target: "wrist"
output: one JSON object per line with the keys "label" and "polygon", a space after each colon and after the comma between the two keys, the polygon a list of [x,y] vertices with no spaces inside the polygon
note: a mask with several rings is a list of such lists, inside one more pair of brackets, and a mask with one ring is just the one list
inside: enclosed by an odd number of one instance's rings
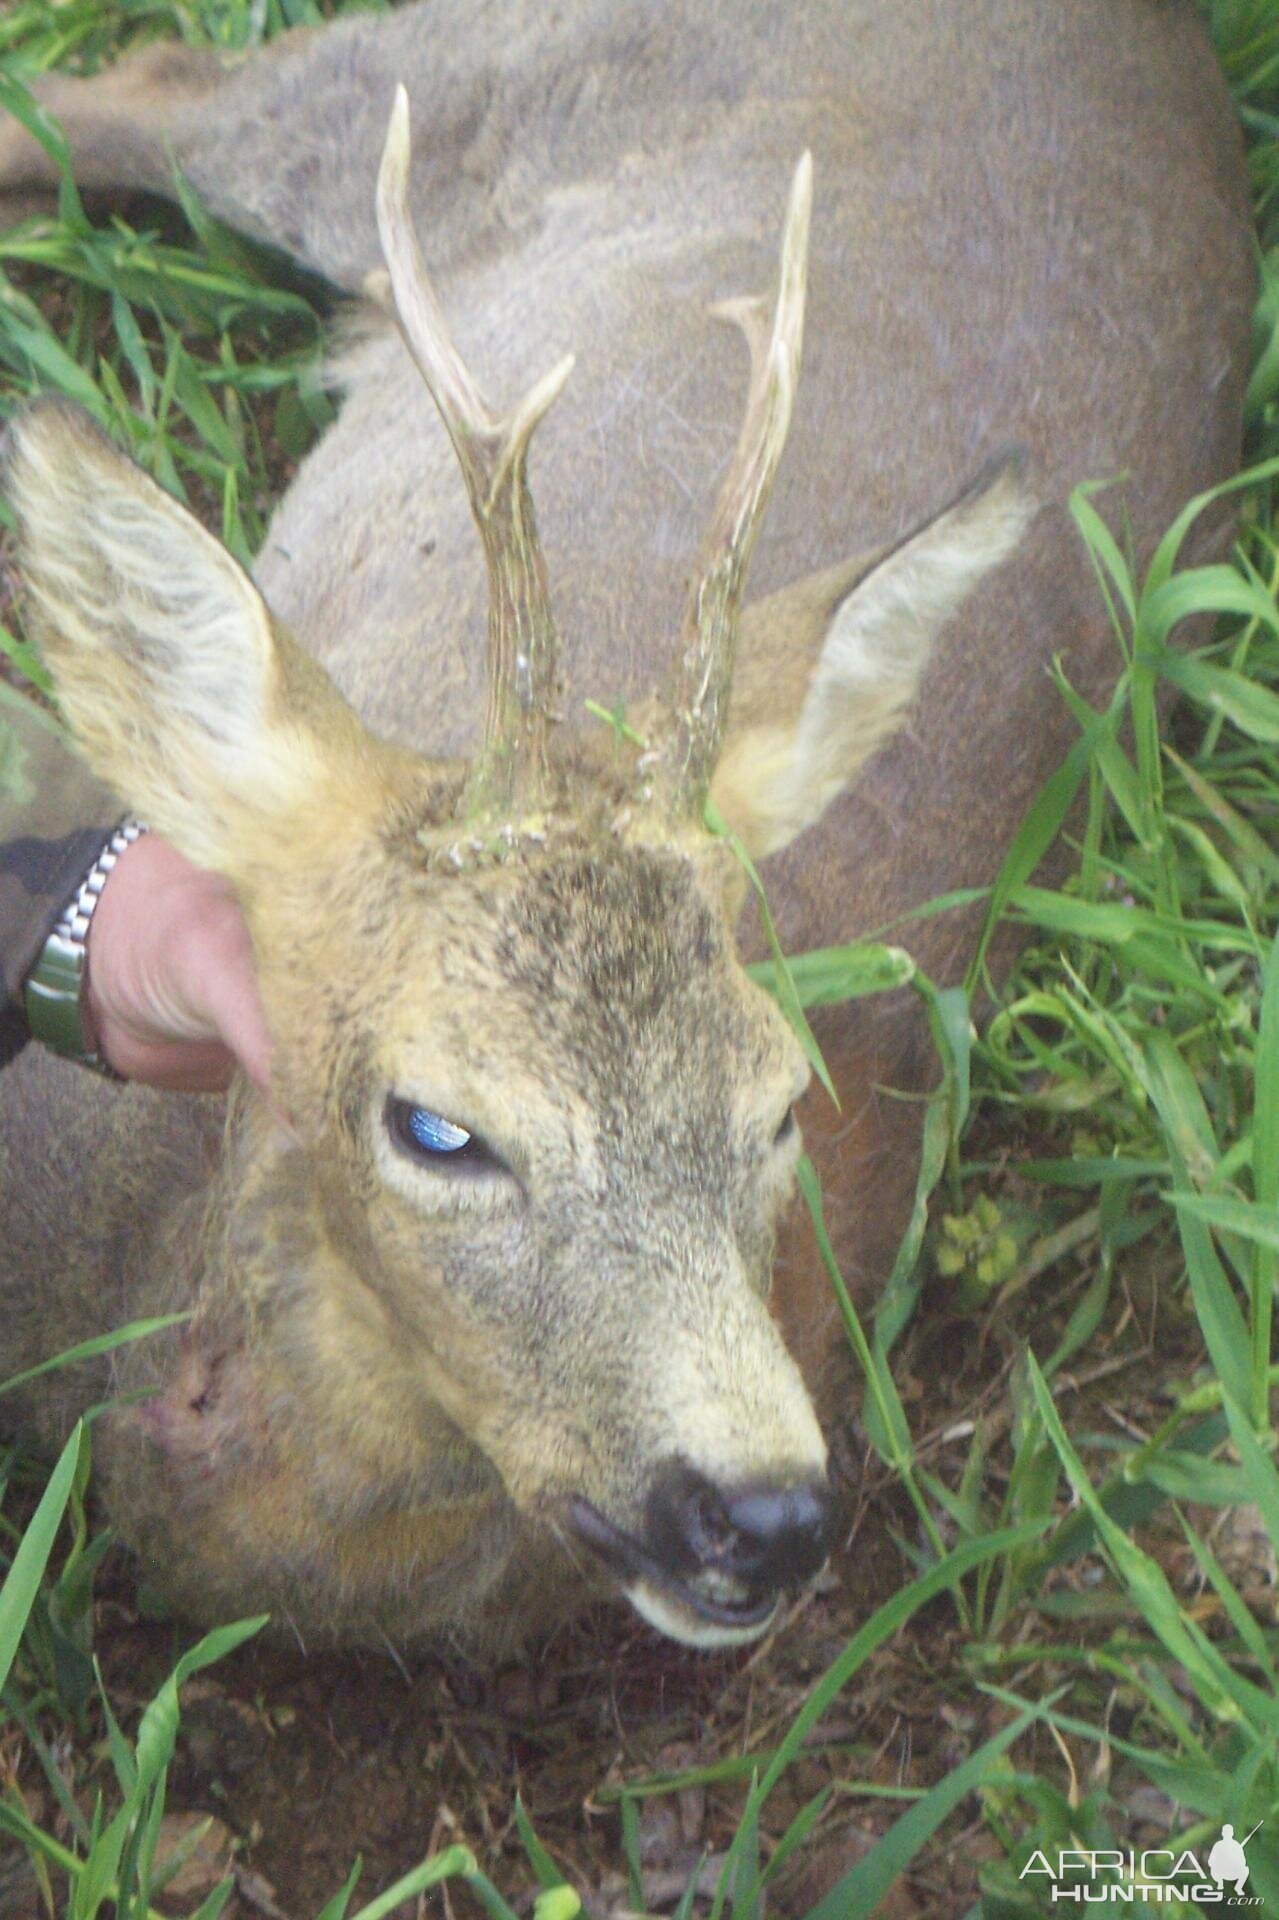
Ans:
{"label": "wrist", "polygon": [[103,1073],[119,1077],[99,1051],[89,992],[88,937],[103,890],[120,857],[147,831],[140,823],[128,818],[116,828],[59,919],[28,974],[24,989],[24,1011],[32,1036],[54,1052]]}

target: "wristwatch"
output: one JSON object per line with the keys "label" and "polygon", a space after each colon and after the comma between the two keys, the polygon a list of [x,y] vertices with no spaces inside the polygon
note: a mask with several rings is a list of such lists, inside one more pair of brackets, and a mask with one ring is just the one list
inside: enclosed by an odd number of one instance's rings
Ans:
{"label": "wristwatch", "polygon": [[101,893],[121,854],[147,830],[140,822],[127,818],[117,827],[57,923],[25,980],[24,1013],[32,1036],[54,1052],[113,1078],[120,1078],[96,1050],[89,1032],[84,1003],[88,933]]}

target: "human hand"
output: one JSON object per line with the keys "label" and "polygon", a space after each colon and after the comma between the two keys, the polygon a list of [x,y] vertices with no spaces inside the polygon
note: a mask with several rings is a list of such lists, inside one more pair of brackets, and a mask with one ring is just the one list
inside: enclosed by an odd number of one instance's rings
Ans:
{"label": "human hand", "polygon": [[97,1051],[118,1073],[162,1089],[201,1092],[225,1089],[238,1062],[261,1092],[270,1097],[270,1040],[258,993],[253,953],[246,924],[229,882],[195,867],[156,834],[145,834],[125,850],[107,879],[87,934],[86,1019]]}

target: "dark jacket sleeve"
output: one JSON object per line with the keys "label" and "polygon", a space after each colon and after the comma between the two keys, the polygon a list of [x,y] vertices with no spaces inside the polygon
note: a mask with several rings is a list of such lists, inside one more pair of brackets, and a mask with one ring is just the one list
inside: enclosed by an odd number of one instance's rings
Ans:
{"label": "dark jacket sleeve", "polygon": [[0,680],[0,1066],[12,1058],[28,1037],[20,1000],[22,983],[52,928],[100,853],[123,813],[120,803],[77,762],[57,724],[25,697]]}

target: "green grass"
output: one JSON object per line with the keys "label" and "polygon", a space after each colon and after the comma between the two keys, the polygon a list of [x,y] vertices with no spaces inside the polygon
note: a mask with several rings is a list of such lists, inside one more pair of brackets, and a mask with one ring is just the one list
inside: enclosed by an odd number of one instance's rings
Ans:
{"label": "green grass", "polygon": [[[998,1707],[997,1731],[930,1791],[900,1790],[906,1810],[808,1920],[865,1914],[958,1806],[977,1807],[995,1847],[983,1870],[983,1920],[1043,1912],[1042,1882],[1019,1878],[1034,1849],[1123,1846],[1134,1785],[1168,1797],[1168,1847],[1207,1851],[1224,1819],[1249,1832],[1250,1889],[1279,1909],[1279,1641],[1274,1616],[1251,1608],[1219,1549],[1222,1520],[1249,1509],[1279,1551],[1272,1315],[1279,1251],[1279,562],[1274,495],[1279,447],[1279,0],[1214,0],[1206,8],[1248,132],[1262,268],[1241,535],[1228,565],[1181,566],[1192,502],[1139,580],[1122,548],[1122,497],[1083,488],[1074,515],[1114,624],[1118,685],[1107,710],[1093,713],[1063,681],[1080,740],[1024,821],[988,907],[1027,926],[1031,939],[981,1038],[971,1038],[967,1010],[985,980],[979,955],[965,991],[937,992],[897,946],[839,950],[760,970],[791,1010],[909,983],[923,998],[945,1070],[928,1118],[916,1213],[884,1298],[865,1327],[833,1270],[852,1346],[866,1378],[865,1425],[873,1447],[914,1505],[902,1587],[840,1653],[789,1730],[766,1750],[611,1788],[634,1902],[643,1905],[638,1809],[648,1797],[731,1776],[747,1783],[745,1809],[711,1909],[715,1920],[754,1920],[767,1886],[819,1833],[830,1793],[804,1803],[771,1854],[760,1856],[760,1813],[823,1712],[927,1601],[944,1594],[962,1650],[954,1695]],[[45,386],[73,394],[172,490],[197,504],[242,556],[258,544],[280,476],[272,461],[298,455],[329,416],[316,376],[321,324],[309,289],[186,206],[189,225],[91,227],[69,185],[57,218],[0,237],[0,411]],[[22,1532],[8,1519],[17,1470],[0,1464],[0,1731],[20,1729],[70,1827],[64,1843],[30,1820],[14,1792],[0,1793],[0,1828],[29,1851],[53,1911],[57,1879],[67,1913],[147,1915],[159,1890],[152,1866],[184,1676],[230,1649],[254,1623],[212,1633],[183,1660],[128,1733],[115,1723],[92,1661],[92,1579],[102,1551],[85,1514],[88,1437],[76,1435]],[[976,1328],[1017,1305],[1068,1253],[1081,1271],[1054,1334],[1014,1363],[1001,1404],[946,1448],[924,1447],[893,1372],[926,1272],[938,1275]],[[22,0],[0,19],[0,103],[21,108],[14,82],[55,64],[91,69],[139,38],[163,32],[235,47],[322,12],[307,1]],[[1139,1255],[1156,1269],[1184,1370],[1159,1382],[1164,1413],[1148,1435],[1106,1424],[1064,1384],[1118,1314],[1125,1272]],[[105,1727],[111,1788],[89,1815],[70,1794],[45,1736],[51,1720],[81,1737]],[[464,1847],[453,1847],[361,1911],[366,1920],[448,1878],[466,1882],[493,1916],[514,1912]],[[568,1920],[578,1903],[521,1807],[515,1811],[540,1920]],[[1074,819],[1073,877],[1055,890],[1031,884],[1040,855]],[[1170,651],[1179,623],[1204,614],[1213,639],[1190,659]],[[1169,684],[1183,696],[1171,728],[1160,732],[1158,701]],[[1201,1605],[1189,1609],[1173,1574],[1189,1557]],[[0,632],[0,644],[38,672],[19,634]],[[51,275],[62,290],[54,324],[44,310]],[[848,1780],[844,1791],[882,1797],[882,1785]],[[809,1169],[804,1187],[820,1223],[821,1198]],[[324,1912],[345,1913],[354,1882]]]}

